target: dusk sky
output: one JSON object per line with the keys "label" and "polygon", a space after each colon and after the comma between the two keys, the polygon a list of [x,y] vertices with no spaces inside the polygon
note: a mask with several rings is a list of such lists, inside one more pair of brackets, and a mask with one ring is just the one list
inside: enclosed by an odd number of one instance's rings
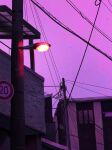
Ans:
{"label": "dusk sky", "polygon": [[[34,17],[32,13],[30,4],[30,0],[24,0],[25,7],[24,8],[24,19],[26,20],[41,32],[39,25],[39,21],[37,17],[37,13],[40,16],[41,22],[47,38],[49,42],[52,46],[51,45],[51,50],[61,78],[63,77],[68,80],[74,81],[75,77],[83,55],[86,45],[83,41],[74,36],[63,29],[55,23],[39,9],[36,7],[32,7],[34,13]],[[91,97],[108,96],[112,96],[111,91],[112,93],[112,62],[92,48],[88,47],[87,53],[79,75],[77,81],[78,82],[100,86],[110,88],[110,90],[96,87],[89,86],[77,83],[72,93],[72,97]],[[37,1],[56,17],[75,32],[87,40],[88,40],[92,27],[89,23],[84,20],[65,0],[39,0]],[[96,23],[96,26],[111,38],[112,38],[112,0],[103,0],[98,16]],[[36,72],[43,76],[45,79],[45,85],[55,86],[51,78],[47,64],[45,59],[44,54],[35,51]],[[95,18],[98,7],[99,6],[95,6],[95,0],[73,0],[71,1],[85,14],[83,15],[87,16],[93,23]],[[90,42],[103,51],[112,57],[112,43],[104,37],[97,31],[94,29],[91,40]],[[59,85],[59,83],[56,76],[49,56],[49,52],[46,52],[46,54],[55,83],[55,85]],[[11,0],[7,0],[3,1],[0,1],[0,4],[9,6],[11,9]],[[29,66],[29,53],[28,50],[25,54],[25,65]],[[50,93],[56,94],[55,88],[45,88],[46,93]],[[67,81],[66,83],[69,93],[73,84]],[[44,40],[43,36],[41,33],[42,41]],[[34,18],[35,18],[37,26],[35,24]],[[89,92],[87,89],[91,90]],[[31,4],[33,6],[32,1]],[[91,92],[93,91],[97,93]]]}

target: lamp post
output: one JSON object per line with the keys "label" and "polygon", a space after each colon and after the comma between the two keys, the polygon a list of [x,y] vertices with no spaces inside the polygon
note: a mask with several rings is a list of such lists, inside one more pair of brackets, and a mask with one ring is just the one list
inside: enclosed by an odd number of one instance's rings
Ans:
{"label": "lamp post", "polygon": [[[25,49],[25,47],[23,47],[23,0],[12,0],[12,38],[11,57],[11,81],[13,85],[14,89],[14,96],[12,97],[11,104],[11,124],[10,128],[11,134],[11,150],[25,150],[25,121],[24,102],[24,58],[23,49]],[[38,44],[34,44],[35,48],[38,47],[42,47]],[[47,45],[46,49],[48,47]],[[28,48],[27,46],[26,49]],[[30,49],[30,46],[29,47]]]}

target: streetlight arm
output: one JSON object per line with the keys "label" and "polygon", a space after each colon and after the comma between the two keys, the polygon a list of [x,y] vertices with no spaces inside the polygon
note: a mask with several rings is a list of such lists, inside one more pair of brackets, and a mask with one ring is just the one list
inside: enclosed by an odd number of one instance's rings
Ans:
{"label": "streetlight arm", "polygon": [[32,48],[37,50],[41,52],[44,52],[48,50],[51,46],[49,43],[45,42],[41,42],[33,44],[27,46],[19,47],[17,48],[20,49],[27,49],[25,50],[30,49]]}
{"label": "streetlight arm", "polygon": [[25,46],[21,47],[18,47],[18,49],[25,50],[29,50],[30,48],[34,48],[34,44]]}

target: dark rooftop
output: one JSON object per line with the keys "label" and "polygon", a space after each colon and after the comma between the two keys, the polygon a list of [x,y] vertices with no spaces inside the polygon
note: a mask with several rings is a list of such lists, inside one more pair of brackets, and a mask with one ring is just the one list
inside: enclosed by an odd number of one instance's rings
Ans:
{"label": "dark rooftop", "polygon": [[105,101],[109,100],[112,101],[112,96],[104,96],[102,97],[94,97],[80,98],[73,98],[69,101],[72,102],[92,102]]}
{"label": "dark rooftop", "polygon": [[[12,11],[11,9],[4,5],[0,6],[0,39],[11,39],[12,37]],[[37,30],[27,22],[24,20],[23,21],[23,38],[26,39],[39,39],[40,37],[40,32]]]}

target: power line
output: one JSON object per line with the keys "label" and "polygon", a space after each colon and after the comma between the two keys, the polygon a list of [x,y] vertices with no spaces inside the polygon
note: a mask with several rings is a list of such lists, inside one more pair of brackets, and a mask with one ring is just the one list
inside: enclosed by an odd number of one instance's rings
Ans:
{"label": "power line", "polygon": [[[90,86],[100,88],[108,90],[111,90],[112,92],[112,88],[105,87],[94,84],[92,84],[81,82],[77,82],[75,83],[80,84]],[[71,83],[72,85],[74,81],[69,80],[65,80]]]}
{"label": "power line", "polygon": [[[57,67],[54,57],[52,53],[51,49],[49,49],[48,53],[53,67],[55,74],[57,78],[59,84],[61,81],[61,79],[58,68]],[[44,38],[44,40],[48,42],[47,35],[46,37],[45,31],[42,24],[41,20],[38,13],[36,13],[36,15],[40,26],[41,30],[43,34],[42,34]],[[35,5],[33,5],[35,10],[35,13],[37,11],[35,7]]]}
{"label": "power line", "polygon": [[31,1],[29,1],[30,6],[33,17],[35,26],[37,27],[35,28],[39,28],[37,26],[37,22],[35,18],[35,17],[31,3]]}
{"label": "power line", "polygon": [[86,55],[89,45],[88,43],[90,42],[93,32],[96,21],[98,16],[101,4],[101,1],[98,7],[98,8],[94,22],[92,27],[88,41],[87,45],[84,52],[81,62],[79,66],[79,68],[76,75],[74,82],[69,95],[69,100],[71,97],[71,95],[75,86],[77,79],[79,75],[80,71],[82,67],[82,65],[84,61]]}
{"label": "power line", "polygon": [[54,105],[60,100],[56,99],[53,104],[52,107],[56,106]]}
{"label": "power line", "polygon": [[0,41],[0,43],[7,47],[9,49],[11,49],[11,47],[10,47],[6,44],[4,42]]}
{"label": "power line", "polygon": [[[82,11],[70,0],[66,0],[67,2],[78,14],[91,25],[93,26],[93,22],[86,16],[84,15],[86,14],[82,13]],[[112,42],[112,38],[110,37],[99,28],[95,25],[94,27],[101,35],[102,33],[102,37],[103,36],[108,40],[111,42]]]}
{"label": "power line", "polygon": [[[46,54],[44,52],[44,56],[48,67],[51,78],[55,88],[55,89],[57,93],[57,87],[56,89],[55,83],[52,72],[51,71],[50,65],[49,64]],[[34,14],[31,3],[31,1],[29,1],[29,2],[31,9],[32,14],[34,19],[34,22],[37,29],[37,26]],[[42,25],[40,19],[39,21],[39,25],[41,30],[43,34],[43,36],[45,36],[44,33]],[[37,16],[37,15],[36,14],[36,16]]]}
{"label": "power line", "polygon": [[3,42],[1,40],[0,43],[9,49],[9,56],[11,53],[11,48]]}
{"label": "power line", "polygon": [[50,18],[61,27],[73,35],[77,37],[85,43],[87,44],[94,49],[107,58],[112,61],[112,57],[105,53],[94,45],[90,43],[86,40],[80,36],[68,27],[65,25],[59,20],[55,17],[48,11],[42,6],[37,2],[35,2],[32,0],[31,0],[33,4],[37,6],[39,8]]}
{"label": "power line", "polygon": [[112,14],[112,10],[102,1],[102,4],[106,7],[108,11]]}
{"label": "power line", "polygon": [[112,8],[112,2],[111,4],[110,0],[108,0],[108,2]]}
{"label": "power line", "polygon": [[85,83],[79,82],[76,83],[86,85],[99,88],[110,90],[112,91],[112,89],[110,88],[105,87],[92,84]]}
{"label": "power line", "polygon": [[[51,48],[48,52],[50,60],[51,60],[52,66],[54,70],[54,72],[56,76],[58,83],[59,84],[61,80],[60,77],[58,69],[55,61],[52,53]],[[38,21],[42,34],[45,41],[49,41],[47,39],[47,37],[44,30],[41,20],[38,13],[36,9],[34,4],[33,7],[35,10],[35,12],[37,12],[36,15]],[[49,65],[46,54],[44,52],[44,56],[46,60],[47,64]],[[52,74],[51,69],[50,71],[50,66],[48,66],[49,68],[50,74]],[[53,74],[52,76],[52,80],[55,85],[55,82],[53,78]],[[57,92],[57,88],[55,87],[56,92]],[[33,13],[33,10],[32,11]]]}
{"label": "power line", "polygon": [[102,93],[92,90],[89,89],[81,86],[75,85],[76,86],[87,91],[89,91],[93,93],[102,95],[107,97],[111,97],[109,96],[108,96]]}

